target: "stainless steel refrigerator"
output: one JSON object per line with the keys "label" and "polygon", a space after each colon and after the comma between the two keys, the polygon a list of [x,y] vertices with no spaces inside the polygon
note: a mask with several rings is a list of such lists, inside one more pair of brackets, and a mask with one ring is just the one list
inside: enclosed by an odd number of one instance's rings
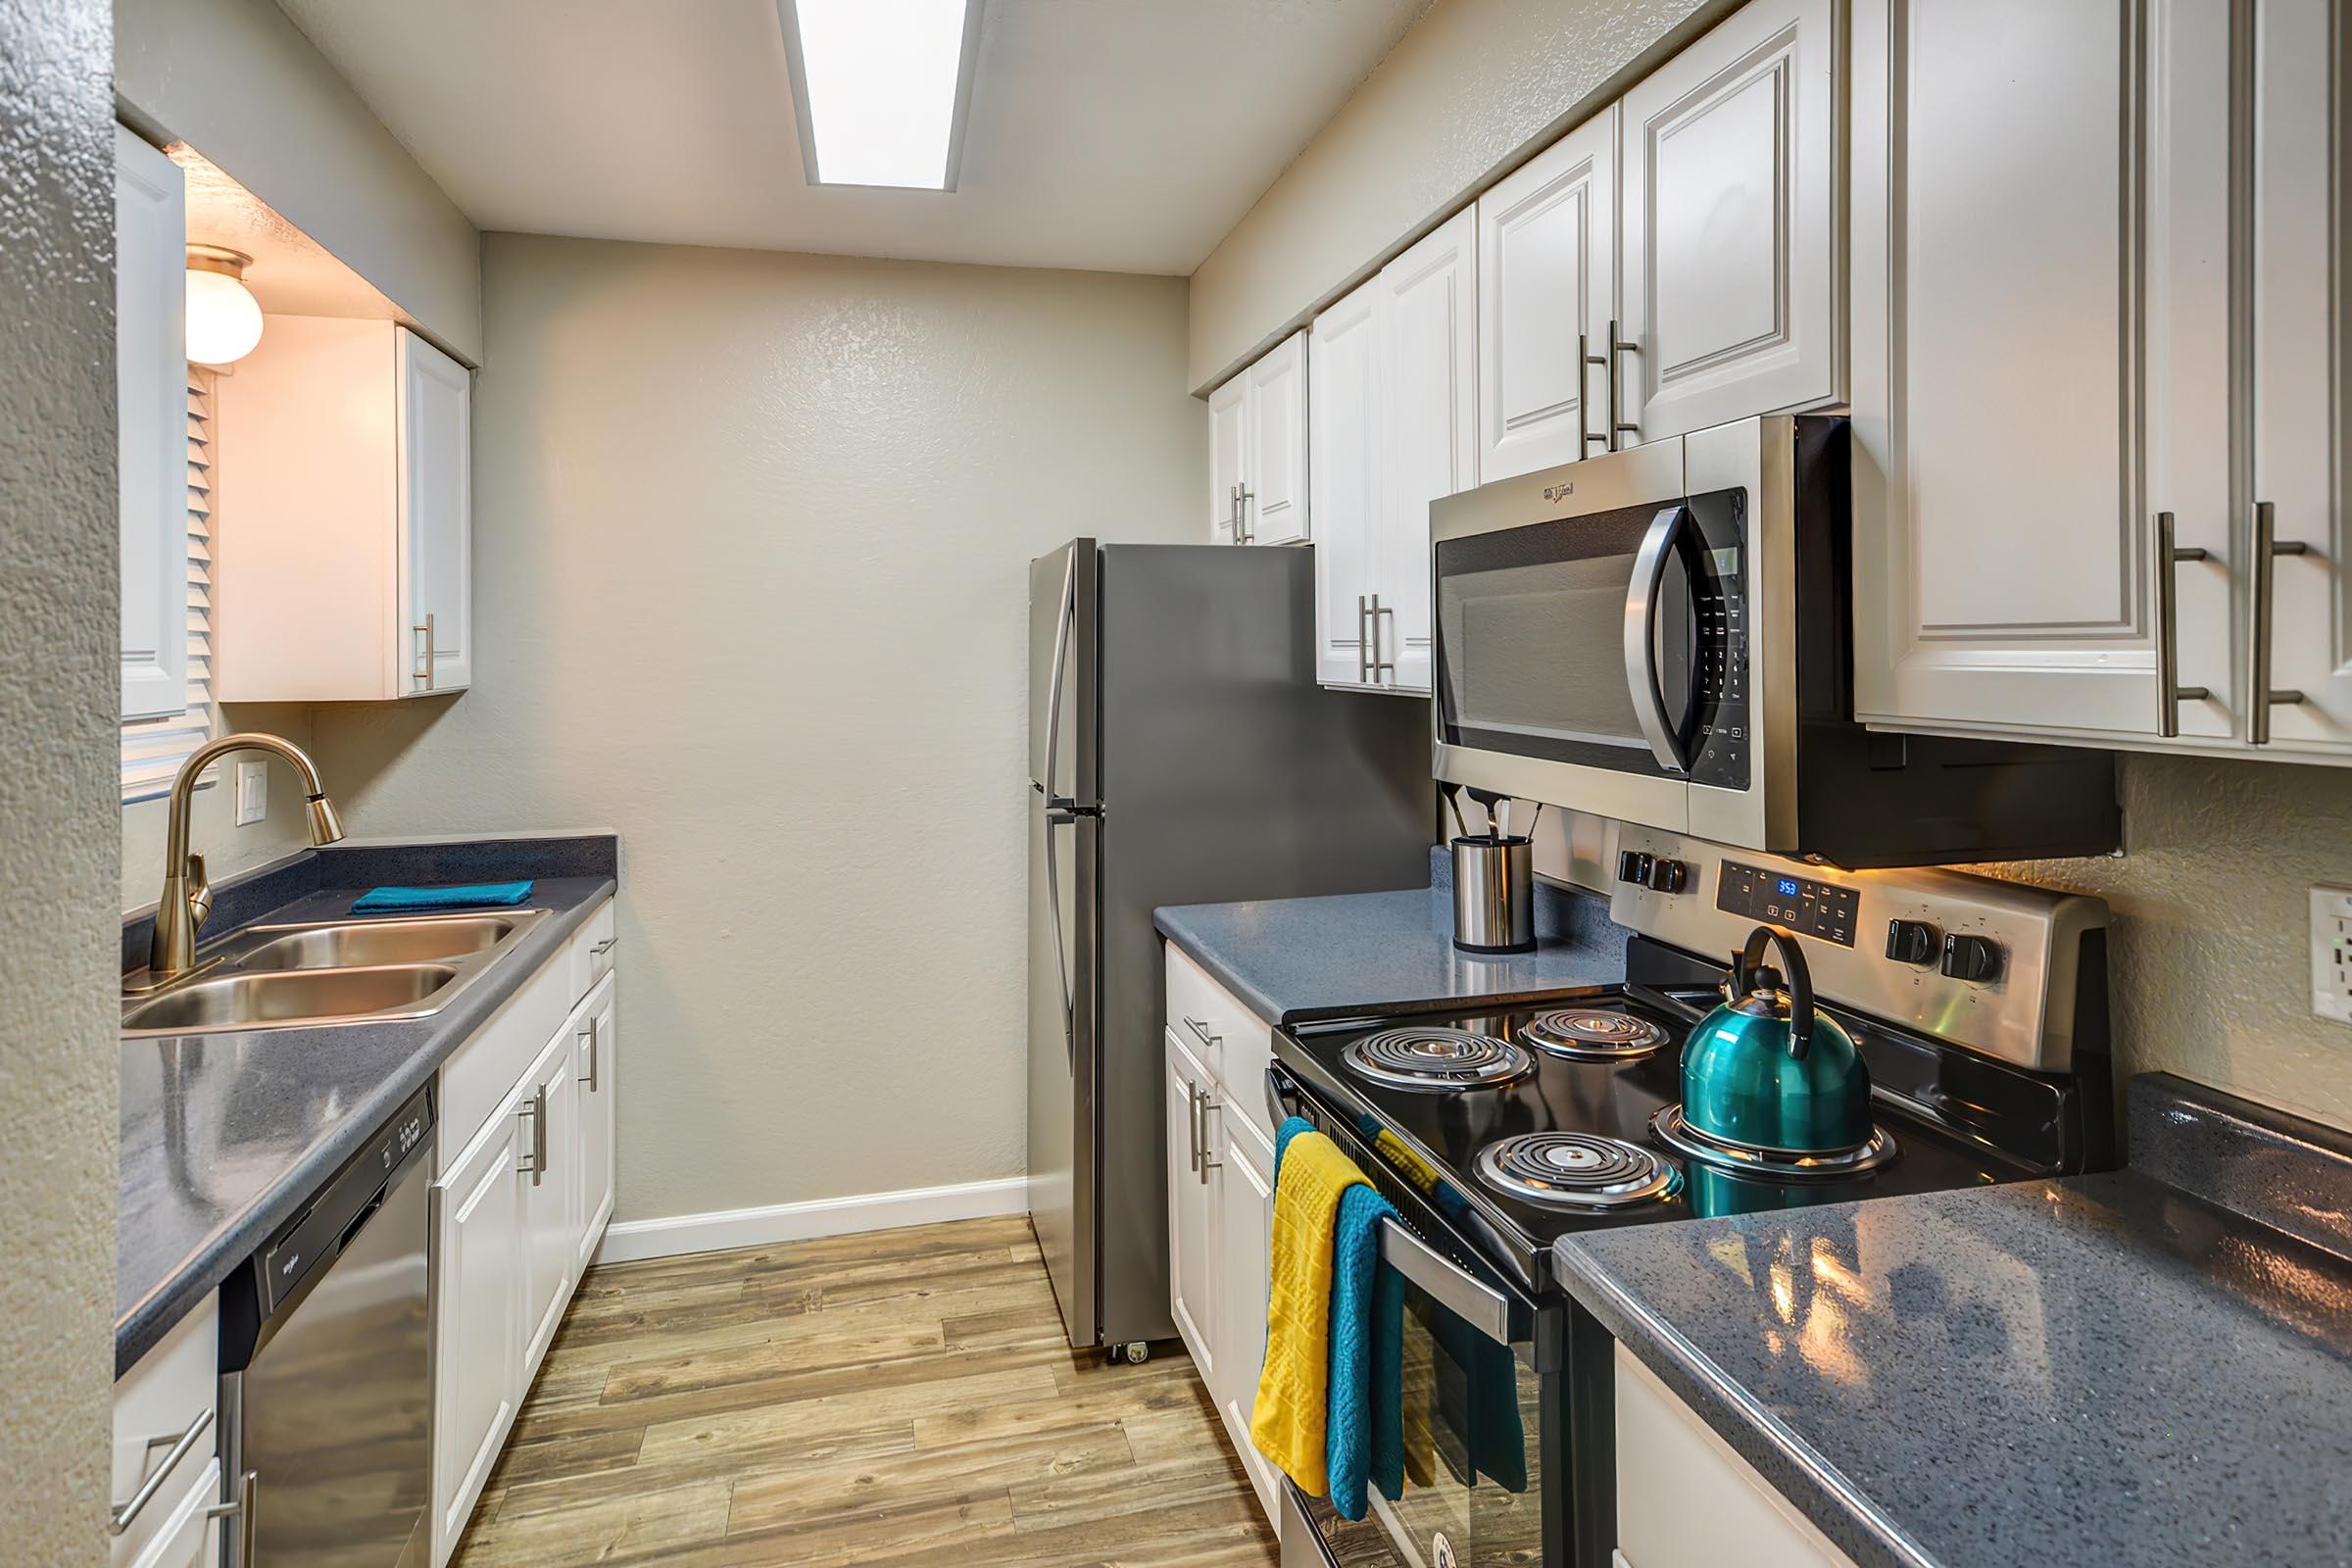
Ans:
{"label": "stainless steel refrigerator", "polygon": [[1161,1108],[1163,962],[1152,911],[1161,906],[1425,886],[1436,818],[1427,700],[1323,690],[1314,682],[1314,561],[1308,549],[1121,545],[1080,539],[1032,563],[1030,582],[1028,1098],[1028,1206],[1072,1345],[1115,1347],[1171,1336]]}

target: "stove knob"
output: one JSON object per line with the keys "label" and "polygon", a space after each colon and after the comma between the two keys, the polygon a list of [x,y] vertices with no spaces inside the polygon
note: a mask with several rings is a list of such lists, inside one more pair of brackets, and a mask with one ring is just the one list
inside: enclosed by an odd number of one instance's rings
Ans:
{"label": "stove knob", "polygon": [[1649,854],[1633,851],[1623,851],[1620,856],[1618,878],[1621,882],[1638,885],[1646,884],[1651,874],[1654,859]]}
{"label": "stove knob", "polygon": [[1951,934],[1945,940],[1940,967],[1942,975],[1973,983],[1987,983],[1998,977],[2001,968],[2002,951],[1995,943],[1984,937]]}
{"label": "stove knob", "polygon": [[1893,919],[1888,924],[1886,955],[1889,959],[1921,967],[1929,966],[1937,962],[1938,934],[1935,926],[1923,921]]}
{"label": "stove knob", "polygon": [[1652,890],[1668,894],[1680,894],[1688,885],[1689,869],[1686,863],[1669,858],[1656,858],[1650,866],[1645,885]]}

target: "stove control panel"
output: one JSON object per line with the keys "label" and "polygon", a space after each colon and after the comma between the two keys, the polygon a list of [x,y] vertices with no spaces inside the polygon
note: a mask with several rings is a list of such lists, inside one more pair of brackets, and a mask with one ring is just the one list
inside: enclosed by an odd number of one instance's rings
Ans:
{"label": "stove control panel", "polygon": [[1619,925],[1720,963],[1761,923],[1796,936],[1818,994],[1850,1007],[2033,1069],[2063,1071],[2072,1060],[2072,1031],[2085,937],[2109,924],[2104,901],[1934,868],[1847,871],[1728,849],[1673,833],[1625,824],[1620,829],[1611,913]]}

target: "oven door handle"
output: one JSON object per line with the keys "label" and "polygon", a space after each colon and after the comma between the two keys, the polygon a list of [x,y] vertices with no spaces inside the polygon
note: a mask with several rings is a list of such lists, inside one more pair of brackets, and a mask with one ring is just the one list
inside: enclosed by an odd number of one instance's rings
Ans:
{"label": "oven door handle", "polygon": [[1687,505],[1677,503],[1660,510],[1653,518],[1639,549],[1627,596],[1623,626],[1623,656],[1637,718],[1656,761],[1674,772],[1689,773],[1689,752],[1669,716],[1661,687],[1656,649],[1658,617],[1666,565],[1692,514]]}
{"label": "oven door handle", "polygon": [[[1406,1280],[1484,1336],[1507,1348],[1513,1344],[1511,1298],[1474,1276],[1432,1247],[1397,1218],[1385,1218],[1381,1223],[1377,1255]],[[1278,1065],[1265,1068],[1265,1101],[1277,1128],[1290,1116],[1298,1113],[1300,1092]]]}

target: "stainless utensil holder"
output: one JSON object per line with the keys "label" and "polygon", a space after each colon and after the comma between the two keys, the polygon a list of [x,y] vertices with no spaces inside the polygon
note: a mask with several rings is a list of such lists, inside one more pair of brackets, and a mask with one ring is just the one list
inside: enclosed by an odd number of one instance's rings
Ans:
{"label": "stainless utensil holder", "polygon": [[1536,949],[1531,837],[1487,835],[1454,838],[1450,843],[1451,853],[1455,949],[1466,953],[1492,955],[1524,953]]}

